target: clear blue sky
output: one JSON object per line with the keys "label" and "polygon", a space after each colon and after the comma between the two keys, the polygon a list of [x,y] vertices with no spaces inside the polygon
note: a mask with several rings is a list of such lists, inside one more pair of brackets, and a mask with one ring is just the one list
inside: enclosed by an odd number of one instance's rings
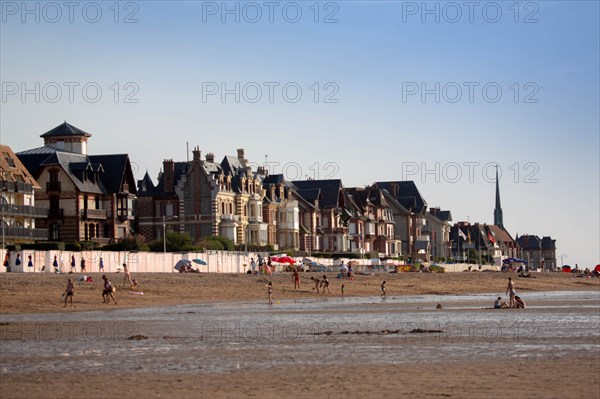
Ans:
{"label": "clear blue sky", "polygon": [[[340,177],[346,186],[362,186],[378,180],[414,179],[429,205],[451,210],[455,221],[493,222],[494,183],[483,176],[483,166],[498,163],[502,171],[501,188],[505,225],[512,234],[550,235],[557,239],[558,255],[566,254],[565,263],[589,266],[600,263],[600,238],[599,3],[595,1],[561,1],[477,3],[473,10],[448,6],[448,2],[427,2],[428,10],[439,9],[438,15],[426,13],[421,2],[317,2],[276,2],[271,10],[263,3],[227,2],[228,9],[239,9],[238,15],[225,13],[222,2],[151,2],[120,2],[117,16],[113,2],[99,2],[101,16],[91,3],[79,2],[70,15],[67,7],[58,10],[45,3],[27,2],[33,13],[28,14],[21,2],[2,2],[0,66],[2,86],[1,141],[17,151],[42,145],[39,135],[65,120],[93,134],[89,145],[90,153],[129,153],[141,178],[146,169],[155,179],[165,158],[186,160],[186,142],[221,157],[243,147],[250,162],[280,162],[272,167],[273,173],[285,172],[288,177]],[[238,81],[239,104],[232,93],[221,99],[221,83],[234,92]],[[297,102],[291,103],[298,87],[303,91]],[[96,103],[95,86],[103,91]],[[72,103],[67,85],[74,86]],[[21,97],[23,87],[34,92]],[[466,163],[474,163],[472,177]],[[260,88],[263,96],[257,100],[256,87]],[[269,87],[273,87],[273,99],[269,102]],[[421,89],[431,90],[422,99]]]}

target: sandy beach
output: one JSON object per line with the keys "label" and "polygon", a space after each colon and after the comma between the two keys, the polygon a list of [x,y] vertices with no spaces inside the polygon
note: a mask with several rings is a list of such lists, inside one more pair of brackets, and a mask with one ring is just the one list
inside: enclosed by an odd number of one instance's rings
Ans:
{"label": "sandy beach", "polygon": [[[508,274],[471,272],[450,274],[427,274],[411,273],[362,276],[342,281],[329,274],[332,295],[317,294],[309,283],[312,274],[302,274],[301,291],[293,291],[291,274],[264,276],[204,274],[134,274],[145,295],[129,295],[129,289],[121,288],[123,274],[109,275],[118,288],[117,305],[101,303],[100,275],[92,274],[93,284],[76,283],[75,309],[63,309],[60,295],[69,276],[8,274],[0,275],[0,397],[5,398],[189,398],[206,397],[229,398],[249,397],[416,398],[600,398],[600,315],[600,281],[561,274],[538,274],[532,279],[516,278],[517,293],[527,301],[528,309],[489,310],[495,295],[504,295]],[[266,282],[272,280],[275,288],[275,306],[266,305]],[[378,297],[383,277],[386,281],[388,299],[384,301]],[[345,300],[340,297],[341,283],[345,285]],[[444,309],[434,309],[440,302]]]}
{"label": "sandy beach", "polygon": [[[266,300],[266,283],[273,282],[275,300],[318,298],[311,277],[322,278],[320,273],[301,273],[301,289],[294,292],[291,273],[280,273],[269,276],[238,274],[185,274],[133,273],[132,277],[139,282],[142,295],[129,294],[132,290],[123,281],[123,273],[112,273],[106,274],[117,288],[116,297],[119,305],[107,305],[102,303],[102,280],[100,273],[91,273],[94,283],[76,282],[74,311],[85,311],[121,307],[139,307],[229,301]],[[335,278],[336,274],[328,273],[331,294],[321,294],[320,297],[341,297],[341,285],[345,285],[344,296],[379,296],[381,282],[386,279],[386,291],[388,296],[427,294],[437,294],[442,295],[457,294],[494,293],[508,299],[505,295],[508,273],[465,272],[461,273],[392,273],[369,275],[356,275],[353,280]],[[0,314],[53,312],[64,311],[60,296],[65,289],[68,277],[76,279],[82,274],[14,274],[0,274]],[[521,278],[511,275],[515,279],[517,292],[527,301],[527,292],[542,291],[600,290],[600,278],[578,278],[562,273],[537,273],[534,278]],[[490,297],[490,304],[496,298]]]}

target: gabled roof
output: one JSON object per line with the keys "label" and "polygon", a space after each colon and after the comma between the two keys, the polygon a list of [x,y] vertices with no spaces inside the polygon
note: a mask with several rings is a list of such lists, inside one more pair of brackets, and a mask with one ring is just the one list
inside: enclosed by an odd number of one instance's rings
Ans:
{"label": "gabled roof", "polygon": [[147,170],[143,178],[143,179],[138,181],[137,189],[140,196],[148,196],[154,194],[155,190],[155,187],[149,174]]}
{"label": "gabled roof", "polygon": [[9,146],[4,145],[0,145],[1,158],[0,159],[0,171],[2,176],[2,180],[9,181],[20,181],[32,185],[33,188],[40,188],[39,185],[32,175],[32,174]]}
{"label": "gabled roof", "polygon": [[385,182],[377,182],[375,183],[379,188],[387,190],[394,198],[399,203],[405,208],[417,214],[423,214],[426,212],[427,204],[415,185],[414,181],[389,181]]}
{"label": "gabled roof", "polygon": [[[101,176],[101,180],[108,193],[120,193],[123,183],[127,183],[129,186],[129,192],[133,194],[137,192],[134,182],[129,158],[127,154],[110,154],[106,155],[98,155],[88,156],[93,165],[103,165],[104,172]],[[93,170],[97,170],[95,166]]]}
{"label": "gabled roof", "polygon": [[407,209],[390,194],[387,190],[383,189],[382,188],[382,193],[385,198],[386,198],[388,205],[389,206],[398,210],[403,214],[408,214],[411,212]]}
{"label": "gabled roof", "polygon": [[[101,181],[95,182],[83,178],[82,173],[77,173],[78,167],[86,168],[85,164],[90,164],[88,157],[85,155],[68,152],[56,151],[40,164],[40,167],[55,165],[60,166],[77,187],[79,191],[87,193],[105,194],[106,191]],[[75,169],[71,168],[71,164],[74,164]]]}
{"label": "gabled roof", "polygon": [[77,137],[90,137],[92,135],[76,127],[69,124],[66,121],[62,124],[61,124],[45,133],[39,136],[43,138],[56,137],[68,136]]}
{"label": "gabled roof", "polygon": [[[322,196],[320,203],[320,208],[337,207],[339,203],[339,197],[342,190],[342,183],[340,179],[334,179],[330,180],[306,180],[294,181],[293,184],[299,189],[299,193],[304,196],[300,190],[319,190]],[[309,201],[311,199],[304,197]],[[314,191],[312,193],[314,196]]]}
{"label": "gabled roof", "polygon": [[506,243],[513,243],[514,241],[510,234],[502,227],[497,225],[487,225],[488,228],[493,235],[493,236],[497,242],[498,241]]}
{"label": "gabled roof", "polygon": [[541,241],[538,236],[532,235],[521,235],[517,240],[518,245],[523,249],[530,250],[537,250],[541,249]]}
{"label": "gabled roof", "polygon": [[556,249],[556,245],[555,244],[556,240],[548,236],[544,236],[546,237],[543,237],[541,243],[542,249],[545,249],[552,250]]}

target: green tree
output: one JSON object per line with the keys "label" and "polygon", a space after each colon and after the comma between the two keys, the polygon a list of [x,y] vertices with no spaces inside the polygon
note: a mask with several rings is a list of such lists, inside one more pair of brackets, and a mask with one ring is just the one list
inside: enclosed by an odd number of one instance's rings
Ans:
{"label": "green tree", "polygon": [[[180,233],[173,231],[167,230],[166,235],[166,248],[167,252],[194,251],[198,249],[195,247],[191,237],[184,233]],[[163,252],[163,240],[155,240],[157,241],[152,241],[149,245],[150,250],[156,252]]]}

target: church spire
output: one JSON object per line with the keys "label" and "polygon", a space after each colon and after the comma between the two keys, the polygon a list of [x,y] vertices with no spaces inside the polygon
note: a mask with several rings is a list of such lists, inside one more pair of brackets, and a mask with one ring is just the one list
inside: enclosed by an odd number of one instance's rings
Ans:
{"label": "church spire", "polygon": [[503,214],[500,201],[499,183],[498,172],[498,165],[496,165],[496,196],[494,214],[494,224],[503,228],[504,228],[503,223]]}

